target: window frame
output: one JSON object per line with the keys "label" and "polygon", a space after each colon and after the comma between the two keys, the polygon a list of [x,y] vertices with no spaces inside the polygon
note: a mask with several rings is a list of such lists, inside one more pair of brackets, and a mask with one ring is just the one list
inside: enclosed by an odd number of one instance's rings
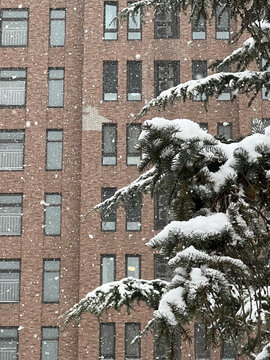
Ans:
{"label": "window frame", "polygon": [[[142,39],[142,28],[141,13],[139,8],[138,12],[140,20],[139,28],[133,29],[129,27],[130,20],[130,16],[132,16],[132,14],[129,14],[127,18],[127,40],[130,41],[141,41]],[[131,33],[138,33],[140,34],[140,38],[129,38],[129,34],[133,34]],[[132,2],[128,2],[128,6],[132,4],[135,1],[130,1]],[[136,15],[137,17],[137,14]]]}
{"label": "window frame", "polygon": [[[108,102],[117,102],[118,100],[118,64],[118,60],[103,60],[103,101]],[[105,79],[106,75],[108,75],[105,71],[105,66],[107,65],[116,65],[116,72],[114,75],[115,77],[116,78],[112,80],[115,81],[116,85],[116,92],[105,92],[105,89],[107,85],[105,87],[106,82]],[[105,94],[115,94],[117,98],[113,99],[105,99]]]}
{"label": "window frame", "polygon": [[[100,322],[99,331],[99,359],[105,359],[103,360],[109,359],[107,360],[115,359],[116,341],[116,327],[115,322]],[[105,357],[101,352],[102,349],[101,344],[102,340],[101,334],[102,336],[101,330],[102,326],[109,326],[113,328],[113,335],[114,333],[113,340],[113,352],[109,357]]]}
{"label": "window frame", "polygon": [[[128,201],[127,201],[125,206],[126,216],[126,232],[138,232],[142,231],[142,204],[143,206],[142,200],[142,196],[140,195],[136,195],[136,199],[134,196],[132,200],[131,198],[131,203]],[[129,217],[128,219],[130,213],[134,214],[135,210],[135,206],[131,206],[133,205],[133,202],[135,202],[136,207],[140,208],[140,221],[128,221]],[[137,229],[132,229],[128,228],[128,223],[139,223],[139,228]],[[138,201],[138,206],[137,204]]]}
{"label": "window frame", "polygon": [[113,271],[113,276],[114,282],[116,279],[116,255],[114,254],[100,254],[100,285],[103,285],[108,283],[110,282],[103,282],[104,280],[103,272],[103,268],[104,264],[103,263],[103,259],[108,258],[112,258],[113,260],[113,264],[114,268]]}
{"label": "window frame", "polygon": [[[117,209],[115,206],[114,213],[115,211],[114,218],[114,222],[115,224],[114,229],[104,229],[103,224],[103,222],[108,222],[103,219],[106,218],[105,214],[101,211],[100,221],[101,220],[100,228],[102,232],[115,232],[117,229]],[[114,189],[114,194],[117,190],[117,188],[115,187],[102,187],[101,190],[101,202],[105,201],[105,200],[110,197],[107,197],[105,199],[103,194],[110,189],[112,190],[110,190],[112,193]],[[109,196],[111,197],[112,196],[114,195]],[[111,222],[113,222],[112,220]]]}
{"label": "window frame", "polygon": [[[175,13],[172,11],[164,13],[165,17],[163,21],[163,22],[168,23],[168,21],[166,18],[166,14],[170,15],[170,20],[172,24],[171,27],[172,31],[172,35],[170,36],[167,35],[167,30],[166,32],[166,36],[158,36],[158,29],[159,27],[157,23],[158,22],[162,21],[162,19],[158,19],[158,16],[161,16],[161,14],[155,14],[153,21],[154,23],[154,39],[179,39],[180,37],[180,13]],[[165,25],[166,29],[168,28],[168,25]]]}
{"label": "window frame", "polygon": [[[24,81],[24,103],[21,105],[11,104],[13,105],[7,105],[3,104],[3,106],[0,102],[0,110],[2,108],[24,108],[26,107],[27,97],[27,68],[19,68],[15,67],[13,68],[0,68],[0,93],[1,91],[1,82],[4,81],[8,81],[12,82],[19,81]],[[5,77],[3,78],[1,74],[2,71],[25,71],[25,77],[21,77],[14,79],[12,77]],[[1,101],[1,95],[0,97],[0,101]]]}
{"label": "window frame", "polygon": [[[48,70],[48,89],[47,93],[48,95],[47,104],[47,108],[51,109],[64,108],[65,102],[65,68],[63,67],[49,67]],[[62,88],[62,105],[56,105],[58,106],[50,105],[50,81],[62,81],[63,85]],[[50,78],[50,71],[54,71],[52,70],[62,70],[63,72],[63,78]]]}
{"label": "window frame", "polygon": [[[11,167],[0,167],[0,172],[3,171],[24,171],[25,149],[25,130],[20,130],[22,129],[17,130],[13,129],[12,130],[4,129],[2,130],[0,130],[0,132],[1,134],[6,133],[19,133],[23,134],[23,140],[11,140],[5,139],[7,140],[0,139],[0,144],[12,144],[16,143],[18,144],[22,143],[22,164],[21,168]],[[1,153],[1,149],[0,151]],[[3,152],[4,154],[4,151]]]}
{"label": "window frame", "polygon": [[[163,89],[160,93],[159,90],[159,80],[159,70],[160,66],[165,66],[165,64],[169,70],[170,65],[171,66],[173,67],[173,78],[174,86],[178,85],[180,82],[180,61],[178,60],[155,60],[154,63],[154,97],[156,97],[160,95],[164,91]],[[171,79],[169,78],[165,81],[170,81]],[[169,86],[168,89],[170,88]]]}
{"label": "window frame", "polygon": [[139,331],[138,332],[138,336],[141,330],[141,323],[139,322],[126,322],[125,325],[125,360],[131,359],[132,360],[140,360],[141,358],[141,342],[139,339],[137,343],[139,343],[139,355],[138,357],[134,357],[132,353],[132,355],[128,355],[127,352],[128,332],[128,326],[134,326],[134,325],[138,326]]}
{"label": "window frame", "polygon": [[[40,355],[40,359],[43,360],[43,342],[46,341],[57,341],[57,360],[59,359],[59,327],[57,326],[42,326],[41,329],[41,338]],[[57,338],[44,338],[43,335],[43,330],[45,329],[56,329],[58,330],[58,334]]]}
{"label": "window frame", "polygon": [[[198,18],[198,23],[196,24],[195,25],[193,21],[191,21],[191,36],[192,40],[198,41],[202,41],[207,40],[207,32],[206,19],[202,18],[204,22],[203,27],[198,27],[198,26],[200,22],[201,18],[201,16],[199,20]],[[204,35],[203,37],[199,37],[199,38],[194,37],[194,33],[203,33]],[[204,29],[202,31],[198,30],[200,29]],[[194,30],[199,29],[196,31]]]}
{"label": "window frame", "polygon": [[[0,237],[5,236],[11,237],[16,236],[22,236],[23,222],[23,193],[0,193],[0,199],[2,195],[3,196],[20,196],[21,198],[21,203],[12,204],[8,203],[0,203],[0,208],[4,207],[21,207],[20,218],[20,233],[18,234],[1,234],[0,232]],[[19,204],[21,205],[19,206],[18,204]],[[1,213],[0,216],[1,218]]]}
{"label": "window frame", "polygon": [[[118,8],[118,1],[104,1],[103,7],[104,5],[103,20],[103,40],[106,41],[116,41],[118,40],[119,22],[117,18],[116,22],[116,29],[106,29],[106,5],[112,5],[116,7],[116,15],[117,15],[119,11]],[[106,33],[116,33],[116,38],[114,39],[105,38]]]}
{"label": "window frame", "polygon": [[[64,134],[63,129],[46,129],[46,151],[45,166],[45,170],[48,171],[62,171],[63,169],[63,136]],[[52,168],[48,169],[48,152],[49,144],[51,143],[61,143],[61,167],[58,169]],[[48,137],[49,132],[57,132],[62,133],[62,140],[49,140]]]}
{"label": "window frame", "polygon": [[[229,11],[228,7],[226,10],[223,10],[228,12],[228,25],[227,30],[224,30],[218,29],[218,16],[217,12],[218,8],[219,5],[218,4],[215,13],[215,39],[218,40],[226,40],[226,41],[230,40],[230,22]],[[222,38],[218,37],[218,33],[228,33],[228,37],[224,38]],[[221,1],[221,3],[225,4],[226,3],[225,1]],[[221,6],[222,8],[222,5]]]}
{"label": "window frame", "polygon": [[[116,166],[117,164],[117,153],[118,147],[117,136],[118,134],[117,123],[102,123],[102,166]],[[115,139],[114,137],[115,145],[115,152],[113,153],[105,153],[105,149],[104,151],[105,145],[105,133],[104,129],[107,127],[108,128],[114,128],[115,130]],[[113,164],[108,163],[104,163],[104,160],[107,158],[111,158],[114,157],[115,159],[115,163]]]}
{"label": "window frame", "polygon": [[[129,102],[141,102],[142,100],[142,61],[140,60],[128,60],[127,63],[126,82],[126,100]],[[132,63],[133,64],[139,65],[140,71],[139,69],[139,73],[140,79],[139,77],[140,85],[139,92],[134,92],[130,91],[132,87],[132,83],[133,77],[130,75],[132,74],[131,67]],[[133,93],[141,94],[140,95],[140,99],[129,99],[129,95]]]}
{"label": "window frame", "polygon": [[[18,360],[19,348],[19,334],[18,327],[10,326],[1,326],[0,328],[0,347],[1,345],[1,340],[6,339],[8,340],[6,341],[16,341],[16,360]],[[15,339],[15,337],[11,337],[1,338],[1,334],[2,332],[1,330],[16,330],[17,335]]]}
{"label": "window frame", "polygon": [[[50,8],[49,25],[49,47],[65,47],[66,43],[66,19],[67,9],[65,8],[52,8],[54,7]],[[51,38],[52,28],[51,30],[52,21],[55,21],[53,20],[63,21],[64,23],[64,41],[63,45],[51,45]],[[65,11],[65,17],[64,19],[52,18],[52,11]]]}
{"label": "window frame", "polygon": [[196,333],[199,333],[197,332],[202,331],[204,334],[203,333],[204,338],[203,340],[206,348],[207,344],[205,340],[206,336],[205,337],[205,329],[204,329],[202,324],[196,323],[194,323],[194,359],[197,360],[210,360],[211,358],[211,352],[210,348],[208,348],[204,350],[204,354],[202,353],[198,353],[198,341],[196,341]]}
{"label": "window frame", "polygon": [[128,277],[128,259],[131,258],[137,258],[138,260],[138,277],[132,277],[136,279],[141,279],[141,255],[139,254],[125,254],[125,276]]}
{"label": "window frame", "polygon": [[[11,47],[18,48],[28,47],[29,39],[29,8],[2,8],[0,12],[0,25],[1,23],[0,30],[0,47],[7,48]],[[26,11],[27,13],[27,18],[15,18],[17,17],[10,18],[10,21],[23,21],[27,23],[26,32],[26,44],[20,45],[3,45],[2,41],[3,25],[3,21],[5,21],[5,19],[3,17],[3,12],[6,11],[17,11],[21,12]]]}
{"label": "window frame", "polygon": [[[18,262],[19,266],[19,270],[15,269],[6,270],[2,269],[0,269],[0,273],[4,274],[8,273],[12,273],[19,274],[18,277],[18,300],[1,300],[0,298],[0,304],[11,303],[19,303],[20,301],[20,295],[21,277],[21,259],[13,259],[7,258],[9,259],[0,259],[0,263],[17,262]],[[0,280],[0,285],[1,283],[1,278]]]}
{"label": "window frame", "polygon": [[[227,125],[224,125],[224,122],[218,122],[217,125],[217,137],[220,138],[221,136],[225,139],[228,140],[232,140],[233,138],[233,133],[232,122],[228,122]],[[221,134],[219,134],[220,129],[224,127],[229,127],[230,131],[230,133],[231,137],[229,138],[226,137]]]}
{"label": "window frame", "polygon": [[[61,259],[59,258],[44,258],[43,261],[43,274],[42,281],[43,279],[42,286],[42,303],[47,304],[58,304],[60,303],[61,283],[60,284],[61,276]],[[54,301],[46,301],[44,300],[45,288],[45,274],[48,273],[55,273],[58,272],[58,285],[59,291],[58,296],[58,300]],[[59,264],[59,269],[58,271],[54,270],[46,270],[45,267],[45,263],[51,261],[49,262],[57,261]]]}
{"label": "window frame", "polygon": [[[62,234],[62,197],[62,193],[59,192],[55,193],[48,192],[44,193],[44,232],[44,236],[61,236]],[[46,211],[48,207],[60,207],[60,219],[59,230],[60,230],[59,234],[47,234],[46,229]],[[61,199],[60,204],[47,205],[46,199],[47,195],[60,195],[61,197]]]}
{"label": "window frame", "polygon": [[[129,129],[131,129],[131,127],[136,127],[140,129],[140,134],[142,130],[142,124],[140,123],[133,123],[131,124],[127,124],[126,127],[126,165],[129,166],[137,166],[141,159],[141,150],[138,150],[138,152],[130,152],[129,149],[129,140],[130,138],[129,133]],[[128,159],[131,157],[140,157],[140,159],[137,164],[133,163],[135,164],[129,163]],[[139,153],[140,155],[140,156],[138,155]]]}

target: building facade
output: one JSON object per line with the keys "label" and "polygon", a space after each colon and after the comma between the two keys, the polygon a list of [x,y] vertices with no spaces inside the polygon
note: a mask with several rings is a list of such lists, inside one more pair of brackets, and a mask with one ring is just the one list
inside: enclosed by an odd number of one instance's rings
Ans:
{"label": "building facade", "polygon": [[[228,46],[228,40],[236,29],[237,24],[230,24],[225,13],[217,17],[211,27],[202,20],[197,24],[190,24],[185,14],[169,14],[153,17],[151,12],[147,13],[143,23],[138,15],[122,23],[112,21],[119,10],[127,5],[127,1],[40,0],[1,0],[0,29],[0,238],[0,360],[35,359],[47,360],[126,359],[166,359],[163,348],[154,348],[151,336],[143,338],[140,343],[131,346],[130,341],[147,323],[152,312],[144,306],[135,304],[135,310],[129,317],[124,310],[105,314],[100,324],[92,315],[84,315],[79,325],[71,324],[62,332],[59,326],[59,316],[88,292],[103,283],[129,276],[148,278],[169,276],[166,266],[158,254],[152,254],[144,244],[170,220],[160,193],[154,200],[147,196],[109,214],[93,213],[83,216],[88,210],[136,177],[140,154],[135,145],[140,132],[142,119],[131,122],[142,106],[165,89],[181,82],[206,76],[208,65],[227,56],[236,45]],[[231,92],[224,92],[220,97],[211,99],[207,113],[200,97],[184,104],[178,103],[162,114],[154,110],[148,117],[187,118],[196,121],[210,133],[232,138],[250,133],[253,118],[268,120],[269,100],[263,92],[248,109],[246,97],[239,97],[234,103],[230,102]],[[223,349],[205,349],[203,329],[193,323],[189,329],[195,337],[194,344],[182,343],[178,335],[177,359],[235,359],[236,355],[227,343]]]}

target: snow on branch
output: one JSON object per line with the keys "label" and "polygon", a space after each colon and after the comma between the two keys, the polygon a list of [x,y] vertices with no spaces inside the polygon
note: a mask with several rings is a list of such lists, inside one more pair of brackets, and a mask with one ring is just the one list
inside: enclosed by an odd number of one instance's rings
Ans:
{"label": "snow on branch", "polygon": [[268,343],[263,349],[256,357],[255,360],[269,360],[270,358],[270,343]]}
{"label": "snow on branch", "polygon": [[156,107],[165,109],[169,104],[173,104],[177,100],[182,100],[184,101],[200,97],[207,105],[208,98],[214,95],[218,96],[225,90],[229,88],[231,91],[235,93],[233,99],[237,93],[246,93],[255,92],[250,101],[251,102],[264,85],[270,91],[270,84],[268,85],[270,78],[270,73],[266,71],[253,71],[245,70],[247,71],[233,73],[231,72],[222,72],[210,75],[204,78],[197,80],[190,80],[164,91],[157,97],[153,99],[145,106],[141,110],[136,117],[137,118],[143,116],[150,111],[151,108]]}
{"label": "snow on branch", "polygon": [[117,310],[126,304],[128,310],[131,309],[134,301],[143,301],[150,307],[154,309],[158,309],[158,304],[168,285],[167,282],[159,279],[151,280],[145,280],[129,277],[121,280],[105,284],[100,286],[93,291],[89,293],[82,299],[65,313],[60,317],[64,318],[64,327],[73,319],[79,320],[83,313],[88,312],[99,318],[101,317],[103,312],[112,308]]}

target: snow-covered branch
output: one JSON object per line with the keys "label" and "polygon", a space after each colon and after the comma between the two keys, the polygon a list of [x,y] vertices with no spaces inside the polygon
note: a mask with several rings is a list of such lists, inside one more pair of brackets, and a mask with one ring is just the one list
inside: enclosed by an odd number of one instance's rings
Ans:
{"label": "snow-covered branch", "polygon": [[168,283],[159,279],[151,280],[143,280],[130,277],[121,280],[105,284],[100,286],[93,291],[89,292],[87,295],[71,308],[63,315],[60,317],[64,318],[64,326],[74,319],[79,320],[82,314],[86,312],[90,313],[100,318],[104,312],[110,309],[119,309],[125,305],[128,309],[132,309],[132,304],[136,301],[140,302],[141,301],[145,302],[148,306],[154,309],[158,308],[159,301],[166,290]]}

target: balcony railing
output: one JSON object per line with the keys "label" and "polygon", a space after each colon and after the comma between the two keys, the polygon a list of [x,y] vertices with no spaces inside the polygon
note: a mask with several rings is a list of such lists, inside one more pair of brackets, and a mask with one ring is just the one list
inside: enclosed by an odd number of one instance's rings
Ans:
{"label": "balcony railing", "polygon": [[20,235],[21,233],[21,215],[19,214],[1,214],[0,217],[0,235]]}
{"label": "balcony railing", "polygon": [[17,105],[17,106],[24,105],[25,103],[25,89],[23,88],[17,88],[14,87],[10,88],[4,88],[0,89],[0,105],[8,106]]}
{"label": "balcony railing", "polygon": [[27,29],[3,29],[2,34],[2,45],[7,46],[18,46],[27,45]]}
{"label": "balcony railing", "polygon": [[17,360],[17,349],[11,348],[1,348],[0,346],[0,360]]}
{"label": "balcony railing", "polygon": [[0,170],[19,170],[23,168],[23,153],[22,149],[11,150],[5,149],[7,150],[0,150]]}
{"label": "balcony railing", "polygon": [[6,302],[19,301],[19,279],[0,279],[0,302]]}

